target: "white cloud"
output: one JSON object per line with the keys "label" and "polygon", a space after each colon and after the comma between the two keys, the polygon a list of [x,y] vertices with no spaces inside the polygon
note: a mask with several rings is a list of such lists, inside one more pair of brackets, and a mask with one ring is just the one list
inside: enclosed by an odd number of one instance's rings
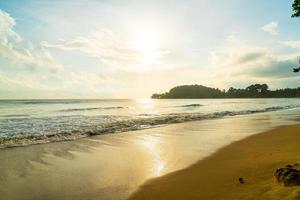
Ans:
{"label": "white cloud", "polygon": [[56,61],[47,50],[41,47],[36,48],[28,41],[24,43],[21,36],[16,32],[13,29],[16,24],[15,20],[7,13],[1,10],[0,11],[0,56],[9,60],[10,62],[15,63],[28,67],[32,69],[39,68],[46,68],[53,72],[63,69],[63,65]]}
{"label": "white cloud", "polygon": [[21,38],[17,33],[12,30],[13,26],[17,25],[16,24],[15,20],[7,13],[1,10],[0,11],[0,38],[2,38],[1,43],[8,43],[8,39],[11,38],[15,41],[17,42],[21,42],[22,39]]}
{"label": "white cloud", "polygon": [[225,40],[227,42],[236,43],[238,40],[237,36],[235,35],[237,34],[231,34],[227,36]]}
{"label": "white cloud", "polygon": [[299,49],[300,51],[300,40],[293,40],[289,41],[281,42],[283,44],[287,46],[292,48]]}
{"label": "white cloud", "polygon": [[262,30],[269,33],[273,35],[277,35],[278,33],[277,29],[278,27],[278,22],[274,21],[271,22],[267,24],[260,28],[262,29]]}

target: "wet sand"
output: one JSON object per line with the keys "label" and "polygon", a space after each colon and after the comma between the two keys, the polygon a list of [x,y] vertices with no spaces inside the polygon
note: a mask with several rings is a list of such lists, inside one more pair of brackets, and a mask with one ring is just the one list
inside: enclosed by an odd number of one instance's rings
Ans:
{"label": "wet sand", "polygon": [[[186,168],[198,161],[206,158],[225,146],[249,136],[281,125],[297,123],[298,110],[291,111],[273,112],[249,116],[231,117],[215,120],[209,120],[171,125],[152,129],[92,137],[71,141],[4,149],[0,149],[0,199],[19,200],[53,200],[65,200],[70,199],[74,200],[113,199],[126,199],[148,180]],[[214,165],[222,169],[225,162],[225,158]],[[213,175],[211,180],[218,180],[217,176]],[[231,183],[237,185],[235,176]],[[200,190],[198,185],[197,190]]]}
{"label": "wet sand", "polygon": [[[284,126],[257,135],[251,136],[241,141],[236,142],[223,148],[209,157],[187,168],[150,181],[143,185],[129,200],[162,199],[170,199],[174,200],[185,199],[217,200],[264,199],[288,199],[300,199],[300,186],[290,187],[285,187],[277,183],[273,174],[277,168],[282,167],[288,164],[300,163],[300,125],[294,125],[292,126]],[[239,177],[242,177],[245,183],[239,183]]]}

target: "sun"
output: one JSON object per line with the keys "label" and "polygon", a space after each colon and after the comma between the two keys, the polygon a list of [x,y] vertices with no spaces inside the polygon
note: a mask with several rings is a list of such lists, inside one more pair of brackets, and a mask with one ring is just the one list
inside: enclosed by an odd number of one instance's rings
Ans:
{"label": "sun", "polygon": [[155,32],[151,31],[141,31],[134,34],[132,44],[133,49],[134,49],[141,52],[147,53],[155,51],[158,47],[158,40],[157,35]]}
{"label": "sun", "polygon": [[133,34],[132,32],[131,46],[133,50],[137,52],[142,60],[146,62],[149,62],[154,60],[157,54],[158,48],[159,50],[159,45],[158,34],[153,30],[143,29],[139,29],[141,30],[136,30]]}

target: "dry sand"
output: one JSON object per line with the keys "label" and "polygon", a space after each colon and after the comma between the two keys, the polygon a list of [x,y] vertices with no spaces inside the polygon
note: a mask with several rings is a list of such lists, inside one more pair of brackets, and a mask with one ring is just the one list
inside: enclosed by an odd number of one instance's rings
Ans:
{"label": "dry sand", "polygon": [[[208,200],[213,200],[215,199],[222,200],[271,199],[281,200],[288,199],[300,199],[300,186],[290,187],[285,187],[277,183],[273,174],[275,170],[288,164],[300,163],[300,125],[293,125],[291,126],[284,126],[260,134],[254,135],[225,147],[215,153],[211,156],[187,168],[152,180],[141,186],[139,190],[131,196],[130,200],[145,200],[150,199],[161,200],[191,200],[195,199]],[[238,178],[241,177],[245,180],[244,184],[239,183]]]}

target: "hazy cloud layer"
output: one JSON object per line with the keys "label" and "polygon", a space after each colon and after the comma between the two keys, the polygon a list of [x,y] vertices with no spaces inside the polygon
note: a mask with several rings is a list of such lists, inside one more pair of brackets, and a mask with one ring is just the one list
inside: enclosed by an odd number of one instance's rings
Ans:
{"label": "hazy cloud layer", "polygon": [[[298,56],[294,54],[289,55],[277,56],[271,54],[267,49],[261,48],[237,48],[233,49],[226,49],[220,52],[219,55],[214,55],[214,59],[218,59],[215,57],[217,56],[221,62],[214,64],[221,67],[213,76],[214,79],[218,79],[220,80],[218,85],[230,85],[240,83],[248,85],[255,82],[272,84],[272,82],[287,81],[294,81],[299,80],[299,75],[293,72],[293,67],[297,65],[297,60]],[[224,77],[221,80],[220,77]]]}
{"label": "hazy cloud layer", "polygon": [[[143,51],[142,53],[139,49],[135,49],[133,45],[129,41],[128,43],[128,38],[125,38],[117,34],[110,30],[99,30],[87,37],[75,37],[77,38],[67,40],[61,39],[58,43],[52,44],[46,41],[40,42],[43,47],[56,49],[64,51],[77,51],[82,53],[89,57],[97,58],[109,65],[120,66],[134,69],[144,58]],[[147,53],[151,56],[157,59],[163,59],[170,51],[159,49],[154,49]]]}

